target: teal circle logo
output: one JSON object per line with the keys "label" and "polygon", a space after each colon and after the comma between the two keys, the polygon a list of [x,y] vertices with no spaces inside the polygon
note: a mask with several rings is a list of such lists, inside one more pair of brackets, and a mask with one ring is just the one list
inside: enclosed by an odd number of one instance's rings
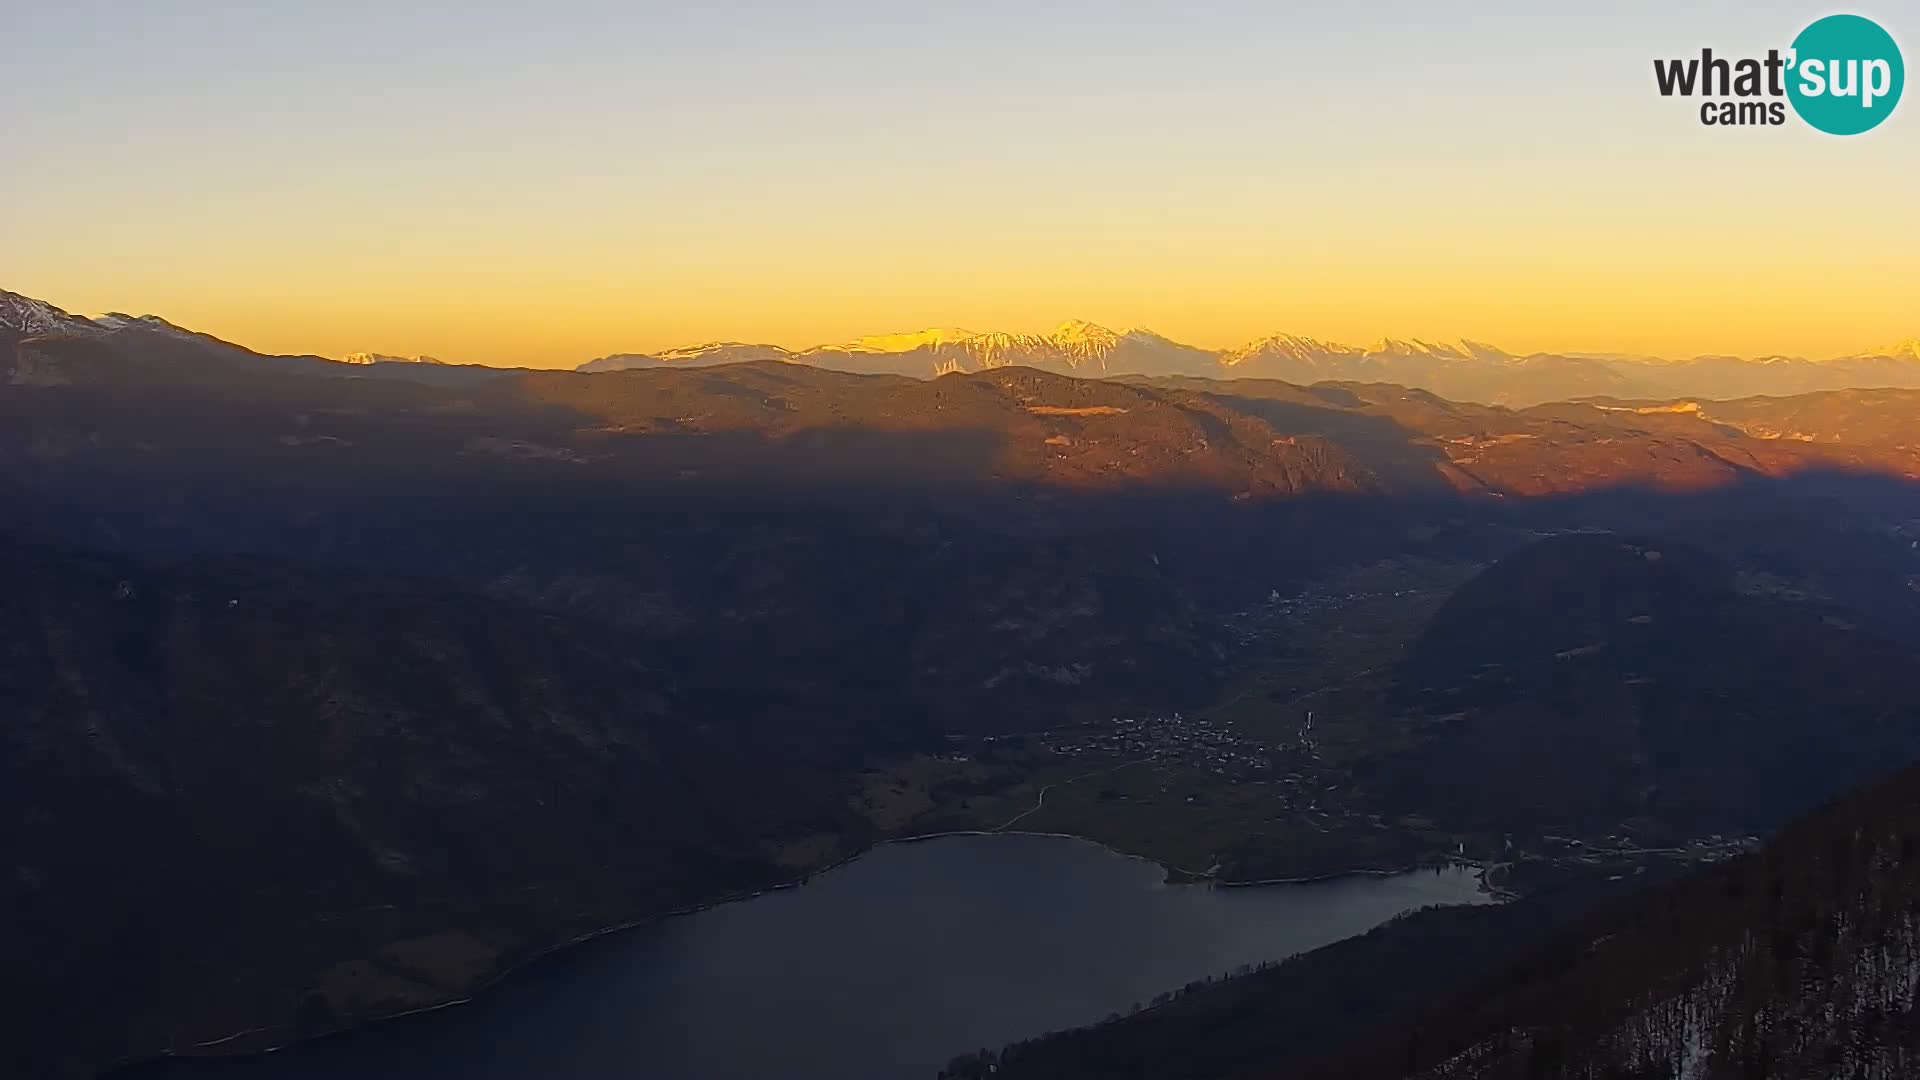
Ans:
{"label": "teal circle logo", "polygon": [[1857,15],[1843,14],[1824,17],[1807,26],[1793,41],[1787,91],[1792,106],[1802,119],[1820,131],[1836,135],[1854,135],[1870,130],[1886,119],[1897,105],[1904,86],[1904,64],[1897,44],[1888,32],[1872,20]]}

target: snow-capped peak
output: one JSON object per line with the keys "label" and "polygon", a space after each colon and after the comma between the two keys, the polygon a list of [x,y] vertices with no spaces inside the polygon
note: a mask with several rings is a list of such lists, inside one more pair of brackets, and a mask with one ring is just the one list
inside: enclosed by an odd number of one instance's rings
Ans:
{"label": "snow-capped peak", "polygon": [[1229,368],[1254,358],[1275,358],[1303,362],[1311,362],[1327,357],[1359,355],[1364,351],[1350,346],[1293,334],[1275,333],[1228,351],[1222,355],[1222,363]]}
{"label": "snow-capped peak", "polygon": [[178,338],[199,338],[198,334],[156,315],[149,314],[136,316],[121,312],[108,312],[92,317],[91,322],[96,325],[114,331],[134,329],[155,332]]}
{"label": "snow-capped peak", "polygon": [[703,343],[698,345],[668,349],[654,354],[658,360],[668,363],[728,362],[758,360],[787,360],[791,358],[791,351],[776,345],[729,341]]}
{"label": "snow-capped peak", "polygon": [[1469,339],[1452,342],[1432,342],[1419,339],[1383,339],[1366,348],[1293,334],[1276,333],[1222,353],[1222,364],[1230,368],[1249,360],[1282,360],[1311,365],[1332,361],[1346,361],[1363,357],[1411,358],[1448,360],[1511,361],[1513,355],[1493,345]]}
{"label": "snow-capped peak", "polygon": [[1373,354],[1406,357],[1423,357],[1460,360],[1474,357],[1465,345],[1446,342],[1431,342],[1419,339],[1389,339],[1378,342],[1369,352]]}
{"label": "snow-capped peak", "polygon": [[0,328],[23,337],[59,333],[97,333],[100,328],[85,318],[72,315],[49,303],[0,289]]}
{"label": "snow-capped peak", "polygon": [[1456,341],[1429,341],[1422,339],[1389,339],[1383,339],[1368,350],[1368,354],[1411,358],[1416,357],[1449,360],[1505,361],[1515,359],[1513,354],[1487,343],[1464,338]]}
{"label": "snow-capped peak", "polygon": [[826,347],[839,351],[858,353],[899,353],[946,344],[956,344],[979,336],[970,331],[955,327],[939,327],[910,332],[865,336],[840,346]]}
{"label": "snow-capped peak", "polygon": [[1510,360],[1515,359],[1514,355],[1505,350],[1491,344],[1471,339],[1462,338],[1459,342],[1460,348],[1467,354],[1477,359],[1488,360]]}
{"label": "snow-capped peak", "polygon": [[1077,359],[1096,359],[1103,358],[1120,346],[1122,336],[1107,328],[1084,320],[1070,320],[1060,325],[1048,337],[1053,344],[1070,357]]}
{"label": "snow-capped peak", "polygon": [[1102,343],[1110,346],[1118,341],[1121,335],[1108,328],[1085,320],[1073,319],[1062,323],[1050,335],[1056,342],[1077,342]]}
{"label": "snow-capped peak", "polygon": [[353,352],[339,358],[341,363],[356,365],[369,365],[383,363],[408,363],[434,365],[442,365],[442,361],[427,355],[406,356],[383,354],[371,352]]}

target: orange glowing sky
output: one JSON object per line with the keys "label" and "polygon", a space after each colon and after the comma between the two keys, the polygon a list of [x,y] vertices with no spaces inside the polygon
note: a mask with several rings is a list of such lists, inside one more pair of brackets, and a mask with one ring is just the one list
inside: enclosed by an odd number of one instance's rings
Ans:
{"label": "orange glowing sky", "polygon": [[[8,12],[0,52],[8,89],[0,123],[0,285],[82,312],[145,311],[267,351],[428,353],[450,361],[568,366],[595,356],[729,338],[801,346],[936,324],[1027,332],[1076,316],[1220,348],[1280,330],[1364,344],[1381,336],[1484,339],[1514,350],[1836,355],[1920,333],[1920,100],[1867,136],[1836,140],[1803,127],[1704,129],[1692,104],[1653,91],[1651,58],[1784,47],[1821,10],[1784,2],[1558,5],[1373,4],[1342,14],[1269,3],[708,4],[606,6],[197,4],[58,4]],[[1858,8],[1909,41],[1900,12]]]}

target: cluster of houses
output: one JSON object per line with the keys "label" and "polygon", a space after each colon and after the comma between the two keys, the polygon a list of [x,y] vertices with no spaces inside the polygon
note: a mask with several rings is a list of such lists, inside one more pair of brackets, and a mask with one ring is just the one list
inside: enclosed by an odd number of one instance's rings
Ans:
{"label": "cluster of houses", "polygon": [[1047,733],[1044,744],[1054,753],[1072,756],[1098,754],[1163,764],[1203,768],[1220,775],[1238,777],[1269,772],[1274,766],[1272,749],[1261,743],[1242,737],[1225,724],[1176,712],[1166,716],[1136,717],[1113,717],[1107,724]]}

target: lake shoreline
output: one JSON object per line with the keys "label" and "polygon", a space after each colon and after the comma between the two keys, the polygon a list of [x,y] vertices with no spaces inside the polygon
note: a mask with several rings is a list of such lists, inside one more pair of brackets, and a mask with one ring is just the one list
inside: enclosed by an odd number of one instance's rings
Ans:
{"label": "lake shoreline", "polygon": [[1165,884],[1179,886],[1206,884],[1235,889],[1317,884],[1357,877],[1395,877],[1443,864],[1478,867],[1481,890],[1499,902],[1511,896],[1487,884],[1487,868],[1469,860],[1447,859],[1443,863],[1417,862],[1398,869],[1362,868],[1310,876],[1249,881],[1229,881],[1171,866],[1160,860],[1075,833],[999,829],[956,829],[878,839],[840,858],[811,869],[790,880],[587,931],[538,950],[449,999],[394,1012],[372,1013],[354,1018],[334,1029],[295,1036],[278,1027],[249,1029],[178,1048],[116,1062],[99,1071],[102,1077],[130,1076],[143,1066],[174,1060],[237,1058],[263,1056],[387,1023],[467,1005],[516,976],[559,955],[612,936],[804,886],[815,879],[848,866],[887,846],[920,844],[946,838],[1000,836],[1028,836],[1076,841],[1125,859],[1153,864],[1163,872]]}

